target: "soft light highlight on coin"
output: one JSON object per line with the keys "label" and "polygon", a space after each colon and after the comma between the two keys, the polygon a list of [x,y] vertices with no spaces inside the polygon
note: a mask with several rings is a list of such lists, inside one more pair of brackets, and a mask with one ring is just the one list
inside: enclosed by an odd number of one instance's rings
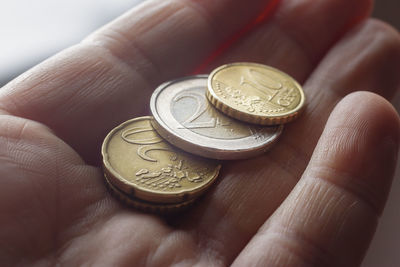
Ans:
{"label": "soft light highlight on coin", "polygon": [[153,128],[151,123],[152,117],[140,117],[125,122],[115,128],[108,134],[103,143],[102,150],[104,172],[110,184],[119,190],[134,198],[154,203],[159,203],[166,204],[187,202],[197,197],[205,191],[215,180],[218,174],[220,166],[217,162],[210,160],[197,157],[184,152],[172,146],[163,140]]}
{"label": "soft light highlight on coin", "polygon": [[260,154],[266,151],[278,138],[284,126],[262,127],[245,123],[231,118],[225,115],[216,109],[210,104],[205,95],[207,88],[208,75],[196,75],[198,76],[187,77],[165,83],[158,87],[153,94],[150,103],[150,107],[155,120],[153,122],[158,133],[172,144],[188,152],[209,158],[224,159],[237,159],[246,158]]}
{"label": "soft light highlight on coin", "polygon": [[305,101],[305,97],[301,87],[295,80],[288,75],[274,68],[265,65],[253,63],[234,63],[221,66],[214,70],[210,75],[208,81],[208,86],[207,97],[213,105],[224,113],[232,117],[246,122],[264,125],[273,125],[286,123],[291,121],[297,117],[303,109]]}

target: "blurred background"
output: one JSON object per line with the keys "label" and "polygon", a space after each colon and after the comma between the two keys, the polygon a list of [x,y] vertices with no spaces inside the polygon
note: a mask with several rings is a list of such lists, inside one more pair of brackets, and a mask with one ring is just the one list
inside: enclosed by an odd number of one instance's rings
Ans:
{"label": "blurred background", "polygon": [[[96,29],[142,1],[138,0],[40,0],[34,1],[30,0],[1,0],[0,5],[0,35],[2,39],[0,43],[0,87],[21,73],[52,55],[71,45],[75,44],[87,35]],[[400,265],[400,165],[398,165],[396,176],[387,205],[370,248],[361,267],[396,267]],[[388,22],[400,30],[400,0],[376,0],[373,16]],[[399,111],[400,100],[395,103]]]}

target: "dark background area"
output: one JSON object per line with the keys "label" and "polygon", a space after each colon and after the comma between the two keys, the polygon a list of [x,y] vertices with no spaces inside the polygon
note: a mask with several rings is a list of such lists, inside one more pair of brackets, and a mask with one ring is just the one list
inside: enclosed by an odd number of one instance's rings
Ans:
{"label": "dark background area", "polygon": [[375,3],[375,7],[374,9],[373,16],[379,18],[388,22],[393,25],[399,30],[400,30],[400,0],[377,0]]}

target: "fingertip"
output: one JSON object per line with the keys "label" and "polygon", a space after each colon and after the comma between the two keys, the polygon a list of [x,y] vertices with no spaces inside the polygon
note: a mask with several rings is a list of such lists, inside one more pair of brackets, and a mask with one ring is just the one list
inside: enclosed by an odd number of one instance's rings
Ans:
{"label": "fingertip", "polygon": [[332,112],[314,152],[308,171],[308,176],[320,177],[340,187],[344,188],[370,206],[377,216],[382,212],[390,187],[396,164],[399,146],[400,122],[398,114],[392,105],[385,98],[370,92],[355,92],[348,95],[338,103]]}
{"label": "fingertip", "polygon": [[367,127],[366,131],[372,132],[378,134],[380,138],[387,138],[392,139],[394,144],[398,144],[400,140],[400,119],[398,113],[392,104],[383,97],[375,93],[364,91],[359,91],[348,94],[340,101],[334,109],[328,122],[333,121],[337,124],[341,124],[345,121],[350,124],[363,124]]}

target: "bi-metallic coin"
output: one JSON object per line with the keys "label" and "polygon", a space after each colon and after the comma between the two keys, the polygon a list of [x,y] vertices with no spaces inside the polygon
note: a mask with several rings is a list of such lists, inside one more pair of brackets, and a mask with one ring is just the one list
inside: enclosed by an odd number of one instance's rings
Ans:
{"label": "bi-metallic coin", "polygon": [[208,81],[208,86],[207,97],[213,105],[224,113],[232,117],[246,122],[263,125],[270,125],[283,124],[291,121],[297,117],[303,109],[305,101],[305,97],[301,87],[295,80],[288,75],[274,68],[265,65],[253,63],[234,63],[221,66],[214,70],[210,75]]}
{"label": "bi-metallic coin", "polygon": [[103,166],[105,175],[113,186],[119,190],[134,198],[154,203],[168,204],[169,203],[182,203],[196,198],[208,189],[215,180],[221,166],[215,161],[194,156],[180,150],[172,146],[162,139],[153,128],[151,123],[152,117],[140,117],[125,122],[113,129],[106,137],[102,146]]}
{"label": "bi-metallic coin", "polygon": [[242,122],[231,118],[218,111],[210,104],[205,95],[207,88],[207,75],[197,75],[168,82],[161,85],[154,91],[150,101],[150,106],[154,119],[153,124],[159,134],[164,138],[174,145],[188,152],[209,158],[222,159],[243,159],[263,153],[277,140],[282,131],[283,126],[263,127]]}

